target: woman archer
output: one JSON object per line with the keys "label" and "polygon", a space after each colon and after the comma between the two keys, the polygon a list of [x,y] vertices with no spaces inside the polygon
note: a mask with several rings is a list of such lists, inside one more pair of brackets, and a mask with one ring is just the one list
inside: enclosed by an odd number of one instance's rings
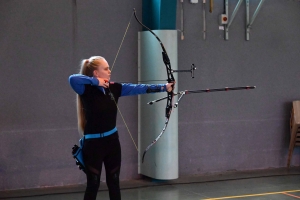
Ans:
{"label": "woman archer", "polygon": [[92,200],[96,199],[98,189],[100,185],[100,180],[102,165],[104,163],[106,174],[106,181],[109,191],[110,200],[121,200],[119,181],[119,177],[121,164],[121,149],[118,135],[118,131],[116,127],[117,105],[119,97],[137,95],[141,94],[172,91],[174,83],[158,84],[138,84],[118,83],[110,82],[111,72],[107,61],[102,56],[94,56],[90,58],[83,60],[81,65],[80,74],[74,74],[69,77],[69,82],[74,91],[77,93],[77,108],[78,128],[80,132],[83,132],[84,138],[84,143],[82,148],[86,174],[87,184],[84,196],[84,200]]}

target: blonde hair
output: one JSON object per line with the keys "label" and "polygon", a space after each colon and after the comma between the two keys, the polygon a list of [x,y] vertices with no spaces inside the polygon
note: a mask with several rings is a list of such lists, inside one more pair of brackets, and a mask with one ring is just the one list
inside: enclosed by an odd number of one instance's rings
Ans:
{"label": "blonde hair", "polygon": [[[95,69],[96,70],[98,66],[97,60],[106,58],[99,56],[93,56],[88,59],[86,59],[82,60],[81,65],[80,72],[78,73],[91,77],[93,77],[93,73]],[[83,134],[86,123],[85,111],[83,107],[83,104],[79,95],[77,93],[77,111],[78,127],[78,131],[82,134]]]}

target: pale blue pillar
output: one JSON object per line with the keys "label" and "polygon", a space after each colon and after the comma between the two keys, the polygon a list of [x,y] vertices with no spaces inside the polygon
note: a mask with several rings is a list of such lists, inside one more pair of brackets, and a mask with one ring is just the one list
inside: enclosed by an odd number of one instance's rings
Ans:
{"label": "pale blue pillar", "polygon": [[[165,132],[157,143],[148,151],[142,165],[142,156],[145,149],[160,133],[164,127],[165,119],[165,114],[166,100],[150,105],[146,103],[152,100],[167,96],[166,92],[162,93],[139,95],[138,105],[139,107],[138,121],[139,153],[139,173],[155,179],[167,180],[176,179],[178,178],[178,109],[173,108],[168,126]],[[139,80],[160,80],[167,79],[166,67],[165,66],[162,59],[162,50],[160,44],[152,34],[148,31],[138,33],[138,45],[139,53],[138,58]],[[171,65],[174,70],[178,69],[177,49],[177,30],[156,30],[155,32],[159,37],[163,43],[171,61]],[[151,82],[154,83],[165,83],[168,81],[160,81],[158,82]],[[175,80],[177,80],[177,74],[173,73]],[[173,102],[176,102],[178,96],[175,96]]]}

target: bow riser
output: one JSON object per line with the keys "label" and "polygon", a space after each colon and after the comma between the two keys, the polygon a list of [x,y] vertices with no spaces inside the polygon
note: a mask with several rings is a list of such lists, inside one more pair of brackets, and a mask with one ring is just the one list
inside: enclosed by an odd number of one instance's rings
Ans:
{"label": "bow riser", "polygon": [[[169,83],[175,82],[175,79],[172,73],[171,63],[169,57],[165,48],[163,44],[159,38],[153,31],[143,24],[142,24],[138,18],[137,19],[135,8],[134,10],[134,14],[135,18],[138,22],[140,24],[154,35],[160,44],[160,45],[162,49],[162,58],[164,63],[166,67],[167,75],[168,79],[167,77],[168,84]],[[167,127],[172,110],[173,106],[172,107],[173,93],[173,88],[172,91],[167,93],[167,102],[165,114],[166,118],[166,121],[163,129],[156,139],[146,148],[143,155],[142,162],[143,163],[146,152],[156,143],[165,131]],[[174,88],[174,86],[171,87]]]}

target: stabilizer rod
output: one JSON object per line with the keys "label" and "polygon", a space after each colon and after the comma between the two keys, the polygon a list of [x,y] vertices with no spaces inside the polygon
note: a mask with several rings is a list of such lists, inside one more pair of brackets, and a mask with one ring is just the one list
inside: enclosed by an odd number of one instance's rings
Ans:
{"label": "stabilizer rod", "polygon": [[193,64],[192,63],[191,68],[190,70],[171,70],[172,73],[179,72],[190,72],[191,74],[191,78],[194,78],[194,72],[196,69],[195,65]]}
{"label": "stabilizer rod", "polygon": [[[193,90],[189,90],[181,91],[177,93],[172,94],[175,96],[179,94],[184,94],[201,93],[216,92],[225,91],[242,90],[254,89],[257,87],[255,86],[245,86],[241,87],[231,87],[231,88],[229,87],[213,89],[209,89]],[[154,103],[158,102],[167,98],[168,97],[163,97],[165,98],[162,98],[148,102],[147,104],[152,105]],[[181,99],[180,97],[179,101]],[[176,106],[177,107],[178,103]]]}

